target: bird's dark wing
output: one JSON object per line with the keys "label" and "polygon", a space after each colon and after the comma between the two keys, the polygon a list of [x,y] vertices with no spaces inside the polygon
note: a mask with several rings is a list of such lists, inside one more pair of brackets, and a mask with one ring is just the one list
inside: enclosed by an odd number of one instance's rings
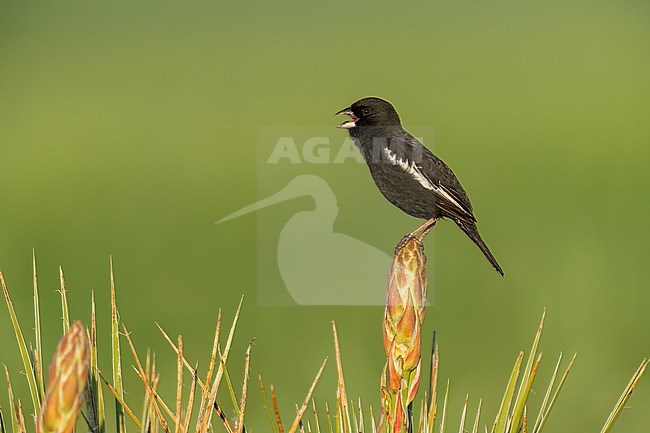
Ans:
{"label": "bird's dark wing", "polygon": [[420,182],[423,186],[433,192],[437,200],[435,204],[446,217],[470,223],[476,222],[470,200],[454,173],[448,166],[415,138],[404,131],[404,133],[397,136],[393,136],[388,149],[394,154],[394,160],[401,162],[404,166],[408,165],[415,176],[421,177]]}

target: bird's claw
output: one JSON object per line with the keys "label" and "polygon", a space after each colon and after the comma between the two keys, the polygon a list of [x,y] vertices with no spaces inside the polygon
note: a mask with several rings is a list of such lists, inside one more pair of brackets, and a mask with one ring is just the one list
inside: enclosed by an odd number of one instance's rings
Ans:
{"label": "bird's claw", "polygon": [[394,252],[396,254],[403,249],[406,245],[408,243],[412,240],[416,240],[419,244],[420,240],[412,233],[410,233],[406,235],[402,237],[402,238],[396,246]]}

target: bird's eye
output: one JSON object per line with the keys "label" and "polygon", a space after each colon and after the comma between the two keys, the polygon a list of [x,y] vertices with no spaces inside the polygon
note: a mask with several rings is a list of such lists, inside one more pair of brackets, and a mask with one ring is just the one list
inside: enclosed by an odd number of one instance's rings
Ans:
{"label": "bird's eye", "polygon": [[366,116],[370,114],[371,114],[372,110],[370,108],[366,107],[361,110],[362,115]]}

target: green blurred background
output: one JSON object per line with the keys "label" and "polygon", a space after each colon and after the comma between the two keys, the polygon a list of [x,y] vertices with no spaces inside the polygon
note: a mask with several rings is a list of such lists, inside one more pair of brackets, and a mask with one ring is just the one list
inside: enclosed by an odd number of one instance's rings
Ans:
{"label": "green blurred background", "polygon": [[[230,361],[234,384],[240,384],[247,339],[256,338],[251,368],[275,383],[287,421],[305,393],[323,357],[333,355],[330,320],[339,324],[349,394],[377,407],[379,377],[383,364],[379,307],[265,307],[257,305],[255,214],[215,227],[216,219],[257,200],[257,131],[261,126],[336,126],[334,112],[361,97],[375,94],[393,101],[408,124],[434,126],[437,153],[454,168],[473,199],[484,236],[507,273],[500,279],[450,222],[438,226],[430,270],[436,298],[426,317],[426,331],[439,331],[442,378],[452,378],[450,417],[456,422],[467,392],[473,408],[482,396],[488,424],[496,411],[511,365],[520,349],[527,350],[544,306],[550,311],[542,346],[547,358],[532,406],[538,404],[557,352],[578,353],[578,360],[548,427],[552,432],[597,431],[640,360],[650,354],[649,232],[650,90],[650,4],[643,1],[458,2],[242,2],[200,1],[24,2],[0,1],[0,262],[26,333],[31,329],[31,250],[36,249],[42,298],[46,358],[51,357],[59,331],[58,266],[64,267],[73,317],[88,321],[90,290],[96,290],[102,368],[109,371],[109,254],[114,256],[120,312],[142,354],[147,346],[158,352],[163,391],[173,395],[175,359],[153,325],[157,320],[172,334],[183,333],[188,357],[206,366],[218,307],[229,321],[241,294],[248,296]],[[389,252],[397,240],[417,223],[383,201],[362,165],[346,166],[335,188],[340,211],[334,228]],[[7,364],[26,408],[29,400],[7,312],[0,310],[1,361]],[[650,385],[646,377],[619,422],[617,431],[646,431],[650,418]],[[254,432],[268,429],[258,390],[252,389],[247,427]],[[331,362],[317,392],[318,401],[335,401],[335,367]],[[125,368],[130,401],[140,413],[140,389],[127,357]],[[285,218],[314,205],[302,198],[273,208]]]}

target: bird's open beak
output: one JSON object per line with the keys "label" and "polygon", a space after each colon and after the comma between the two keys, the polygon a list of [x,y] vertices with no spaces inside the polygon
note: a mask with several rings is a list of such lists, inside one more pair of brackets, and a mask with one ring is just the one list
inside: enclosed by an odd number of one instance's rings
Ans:
{"label": "bird's open beak", "polygon": [[343,109],[336,113],[336,115],[338,115],[342,114],[350,116],[351,120],[346,121],[342,123],[337,127],[343,129],[348,129],[356,127],[356,122],[358,119],[354,114],[351,108],[352,107],[348,107]]}

